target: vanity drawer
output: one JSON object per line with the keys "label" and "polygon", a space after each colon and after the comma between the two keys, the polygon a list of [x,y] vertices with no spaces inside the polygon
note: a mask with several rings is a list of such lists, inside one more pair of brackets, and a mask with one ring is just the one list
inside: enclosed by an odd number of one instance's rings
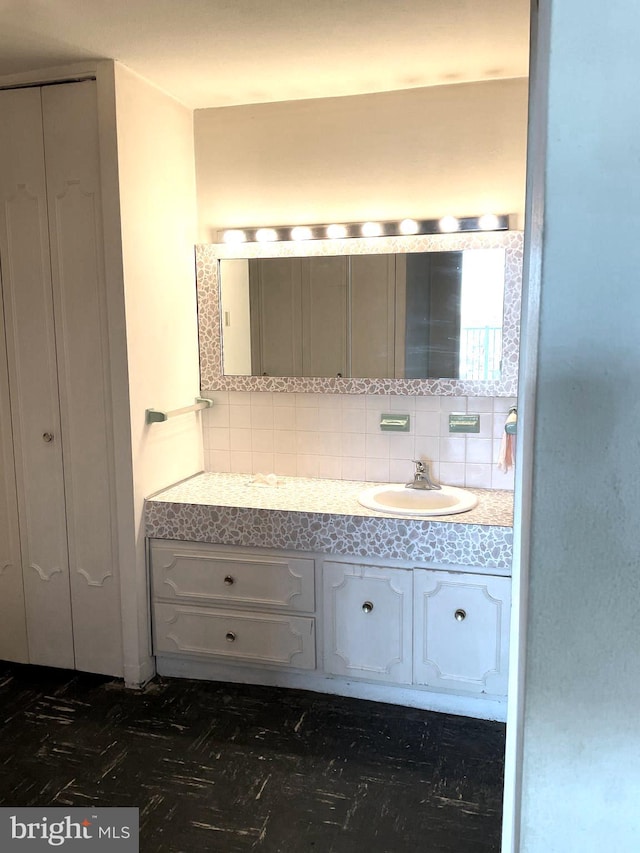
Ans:
{"label": "vanity drawer", "polygon": [[151,542],[151,566],[154,598],[169,599],[195,603],[207,603],[282,608],[297,611],[313,611],[315,606],[314,577],[314,559],[278,554],[257,554],[250,550],[157,540]]}
{"label": "vanity drawer", "polygon": [[302,669],[315,669],[315,620],[310,617],[219,610],[175,604],[157,603],[154,608],[154,652],[161,653],[187,654],[239,661],[263,665],[267,664]]}

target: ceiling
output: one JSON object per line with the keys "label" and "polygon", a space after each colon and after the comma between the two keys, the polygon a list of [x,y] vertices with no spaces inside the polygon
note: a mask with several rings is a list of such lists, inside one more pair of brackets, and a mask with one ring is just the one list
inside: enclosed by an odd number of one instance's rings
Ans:
{"label": "ceiling", "polygon": [[199,108],[377,92],[488,79],[526,76],[528,72],[528,29],[530,0],[0,0],[0,77],[78,61],[111,58],[119,61],[191,108]]}

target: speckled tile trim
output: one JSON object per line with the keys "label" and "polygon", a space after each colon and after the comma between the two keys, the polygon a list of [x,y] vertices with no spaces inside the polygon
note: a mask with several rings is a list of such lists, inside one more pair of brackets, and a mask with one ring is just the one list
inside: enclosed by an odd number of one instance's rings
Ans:
{"label": "speckled tile trim", "polygon": [[218,259],[238,256],[238,249],[222,244],[203,244],[196,246],[196,258],[201,384],[202,393],[218,390],[323,393],[348,393],[465,396],[488,396],[511,397],[516,395],[517,387],[523,248],[522,232],[507,232],[434,235],[407,237],[384,237],[373,239],[323,240],[304,243],[242,244],[242,257],[285,257],[428,251],[453,251],[482,248],[505,248],[505,297],[503,331],[503,370],[501,380],[494,382],[486,382],[446,379],[407,380],[393,379],[350,379],[281,377],[224,376],[222,368],[221,334],[218,277]]}
{"label": "speckled tile trim", "polygon": [[476,491],[481,498],[478,508],[450,520],[419,520],[403,517],[392,517],[370,511],[359,505],[355,497],[360,489],[370,484],[282,477],[280,486],[270,487],[252,483],[251,478],[241,475],[203,474],[166,490],[147,501],[145,514],[146,532],[148,537],[251,547],[281,548],[362,557],[375,557],[453,565],[508,569],[512,561],[511,494],[501,492]]}
{"label": "speckled tile trim", "polygon": [[291,512],[239,507],[228,507],[148,502],[146,514],[146,533],[151,538],[204,542],[216,544],[300,550],[359,557],[373,557],[465,566],[483,566],[489,568],[510,568],[512,555],[512,528],[428,521]]}

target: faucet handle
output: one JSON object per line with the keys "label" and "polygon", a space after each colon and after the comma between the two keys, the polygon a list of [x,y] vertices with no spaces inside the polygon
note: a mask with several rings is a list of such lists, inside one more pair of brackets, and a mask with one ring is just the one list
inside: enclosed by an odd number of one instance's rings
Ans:
{"label": "faucet handle", "polygon": [[412,460],[416,466],[416,473],[424,473],[425,471],[425,464],[423,461],[419,460]]}

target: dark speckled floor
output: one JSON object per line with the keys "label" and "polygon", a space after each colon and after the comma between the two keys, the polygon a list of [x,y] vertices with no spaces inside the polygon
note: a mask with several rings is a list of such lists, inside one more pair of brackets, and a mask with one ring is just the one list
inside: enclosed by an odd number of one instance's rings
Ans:
{"label": "dark speckled floor", "polygon": [[504,739],[502,724],[297,691],[162,678],[142,692],[132,692],[104,678],[58,670],[0,664],[0,805],[138,806],[140,811],[142,853],[190,853],[194,851],[293,853],[417,853],[482,853],[499,850]]}

